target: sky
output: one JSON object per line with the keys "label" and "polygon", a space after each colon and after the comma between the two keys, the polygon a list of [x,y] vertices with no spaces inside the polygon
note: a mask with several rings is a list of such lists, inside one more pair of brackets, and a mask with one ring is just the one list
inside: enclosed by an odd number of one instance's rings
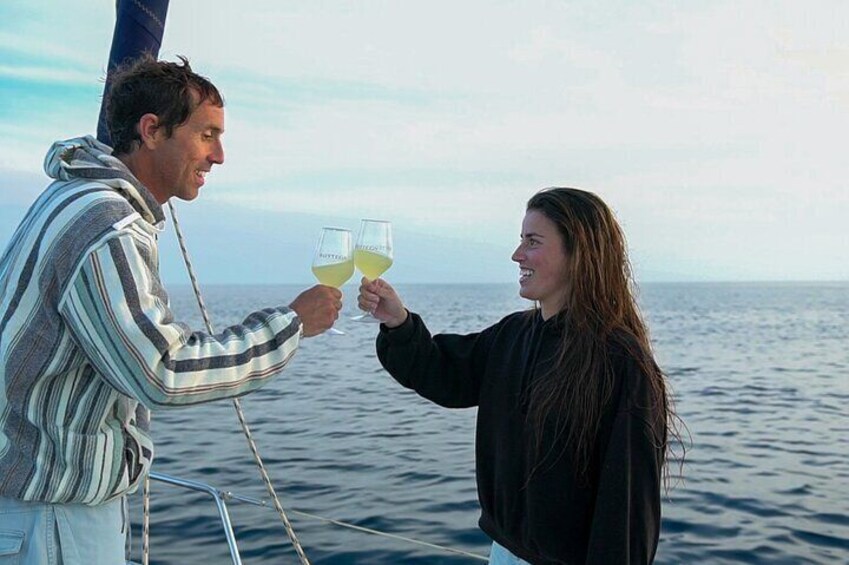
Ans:
{"label": "sky", "polygon": [[[577,2],[374,2],[247,0],[243,2],[172,0],[160,57],[188,56],[195,70],[213,80],[226,100],[225,164],[213,169],[197,202],[176,204],[201,280],[224,283],[310,283],[309,265],[321,225],[358,228],[360,218],[390,219],[395,231],[395,264],[385,278],[400,282],[516,282],[519,270],[509,259],[519,237],[525,203],[534,192],[548,186],[575,186],[596,192],[612,207],[625,231],[638,282],[703,281],[849,280],[849,45],[849,4],[843,1]],[[0,3],[0,246],[4,246],[32,199],[47,185],[41,161],[53,140],[94,133],[114,21],[114,1],[77,0],[71,14],[52,0]],[[167,235],[163,242],[163,278],[182,282],[177,249]]]}

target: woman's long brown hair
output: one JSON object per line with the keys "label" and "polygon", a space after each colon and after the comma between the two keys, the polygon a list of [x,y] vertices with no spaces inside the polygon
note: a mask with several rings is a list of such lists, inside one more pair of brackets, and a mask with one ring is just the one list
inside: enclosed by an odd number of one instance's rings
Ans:
{"label": "woman's long brown hair", "polygon": [[549,188],[536,193],[528,202],[527,209],[541,212],[556,225],[561,236],[569,267],[564,286],[565,298],[562,312],[566,329],[556,355],[554,367],[547,377],[536,380],[530,392],[528,417],[536,433],[537,455],[546,450],[540,443],[546,422],[554,423],[557,435],[565,434],[565,442],[576,463],[576,477],[586,478],[602,417],[614,389],[614,376],[610,356],[611,343],[621,347],[635,360],[648,381],[652,404],[647,411],[655,420],[648,423],[657,445],[667,451],[669,430],[677,437],[674,412],[669,398],[664,375],[654,361],[648,332],[632,292],[633,278],[623,233],[612,212],[602,200],[593,193],[573,188]]}

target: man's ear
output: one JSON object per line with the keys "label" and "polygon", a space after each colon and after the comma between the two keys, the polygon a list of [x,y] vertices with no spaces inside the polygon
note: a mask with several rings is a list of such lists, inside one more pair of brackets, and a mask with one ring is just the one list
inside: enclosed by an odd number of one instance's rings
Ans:
{"label": "man's ear", "polygon": [[162,136],[162,132],[160,128],[158,116],[152,113],[147,113],[140,118],[137,126],[141,140],[141,144],[151,150],[155,148]]}

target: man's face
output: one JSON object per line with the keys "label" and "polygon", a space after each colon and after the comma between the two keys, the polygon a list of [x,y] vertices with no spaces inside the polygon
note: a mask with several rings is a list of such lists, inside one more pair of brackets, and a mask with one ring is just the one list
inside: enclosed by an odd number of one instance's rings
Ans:
{"label": "man's face", "polygon": [[153,158],[152,182],[149,187],[162,204],[172,196],[189,201],[197,197],[205,181],[205,176],[211,169],[213,164],[223,164],[224,154],[221,138],[224,130],[224,109],[205,100],[195,109],[186,122],[173,129],[171,137],[166,137],[165,127],[157,131],[158,142],[152,154]]}

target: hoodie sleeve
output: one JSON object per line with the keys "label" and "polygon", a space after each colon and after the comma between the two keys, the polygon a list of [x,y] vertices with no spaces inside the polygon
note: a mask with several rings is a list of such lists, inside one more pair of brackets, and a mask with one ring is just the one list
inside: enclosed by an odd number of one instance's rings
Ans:
{"label": "hoodie sleeve", "polygon": [[621,564],[647,564],[653,561],[657,548],[661,523],[660,489],[664,450],[651,423],[657,419],[653,412],[658,409],[652,402],[647,380],[633,358],[621,358],[616,369],[624,384],[605,453],[602,459],[598,486],[588,546],[586,565]]}
{"label": "hoodie sleeve", "polygon": [[85,256],[69,282],[59,304],[59,312],[70,328],[70,332],[96,370],[112,387],[151,408],[183,406],[242,395],[260,387],[285,366],[296,351],[299,341],[300,321],[294,311],[286,307],[271,308],[252,313],[241,324],[229,327],[217,335],[190,331],[185,325],[175,322],[158,277],[149,242],[128,230],[107,239]]}
{"label": "hoodie sleeve", "polygon": [[376,345],[378,357],[384,367],[400,384],[439,405],[450,408],[477,407],[488,340],[488,331],[464,335],[442,334],[432,337],[420,316],[411,312],[404,324],[390,331],[382,324]]}

